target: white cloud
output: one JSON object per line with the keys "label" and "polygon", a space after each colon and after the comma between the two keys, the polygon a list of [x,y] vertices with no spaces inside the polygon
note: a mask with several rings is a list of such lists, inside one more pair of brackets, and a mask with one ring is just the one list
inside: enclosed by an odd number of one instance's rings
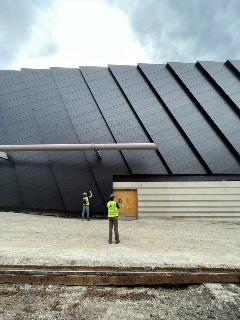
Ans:
{"label": "white cloud", "polygon": [[75,67],[79,65],[102,66],[109,64],[129,64],[135,65],[139,62],[146,63],[165,63],[169,61],[192,62],[199,60],[209,60],[224,61],[228,59],[239,59],[240,55],[238,38],[240,6],[239,0],[193,0],[189,1],[165,0],[133,0],[129,1],[113,0],[1,0],[0,23],[0,37],[1,41],[0,64],[0,69],[41,68],[45,68],[57,66],[64,67]]}
{"label": "white cloud", "polygon": [[100,0],[57,0],[54,5],[39,13],[38,18],[38,22],[32,28],[31,37],[28,43],[11,66],[15,69],[24,68],[45,68],[57,66],[64,67],[78,67],[78,65],[103,66],[107,66],[107,64],[131,64],[136,65],[137,62],[149,62],[146,54],[134,36],[128,25],[128,20],[126,14],[116,7],[111,6]]}

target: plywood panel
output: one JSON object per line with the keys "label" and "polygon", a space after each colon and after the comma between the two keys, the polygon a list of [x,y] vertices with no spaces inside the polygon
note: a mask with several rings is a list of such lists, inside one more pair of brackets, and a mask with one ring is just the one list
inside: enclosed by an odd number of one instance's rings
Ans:
{"label": "plywood panel", "polygon": [[115,201],[118,201],[119,205],[120,205],[119,216],[133,217],[137,217],[138,211],[138,207],[137,190],[127,189],[129,190],[120,189],[116,189],[112,191],[115,196]]}

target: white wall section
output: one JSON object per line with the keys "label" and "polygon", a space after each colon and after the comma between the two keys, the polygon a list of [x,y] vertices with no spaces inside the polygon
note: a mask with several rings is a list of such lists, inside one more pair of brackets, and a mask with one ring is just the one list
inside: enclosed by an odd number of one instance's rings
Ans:
{"label": "white wall section", "polygon": [[186,217],[193,217],[197,218],[201,217],[222,218],[240,218],[240,181],[215,181],[213,182],[206,181],[202,182],[113,182],[113,189],[137,189],[138,193],[138,217],[158,217],[163,218]]}

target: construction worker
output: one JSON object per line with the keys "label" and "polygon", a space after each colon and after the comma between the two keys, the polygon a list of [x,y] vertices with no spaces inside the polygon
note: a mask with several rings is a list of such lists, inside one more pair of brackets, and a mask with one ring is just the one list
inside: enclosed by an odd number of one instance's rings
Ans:
{"label": "construction worker", "polygon": [[112,242],[112,230],[114,226],[115,240],[116,244],[120,243],[118,229],[118,209],[120,208],[118,202],[113,201],[115,197],[112,193],[110,196],[110,200],[107,204],[108,211],[109,227],[109,244],[113,243]]}
{"label": "construction worker", "polygon": [[90,221],[89,216],[89,198],[91,198],[92,197],[92,193],[90,190],[90,194],[88,198],[88,196],[86,192],[83,193],[83,205],[82,218],[82,222],[84,219],[84,217],[85,211],[87,216],[87,221]]}

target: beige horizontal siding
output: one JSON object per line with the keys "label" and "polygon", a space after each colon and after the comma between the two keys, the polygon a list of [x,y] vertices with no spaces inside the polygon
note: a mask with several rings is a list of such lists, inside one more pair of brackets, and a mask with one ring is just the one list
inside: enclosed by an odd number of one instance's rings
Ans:
{"label": "beige horizontal siding", "polygon": [[182,187],[175,188],[177,187],[160,188],[154,187],[156,188],[138,188],[139,192],[139,194],[148,194],[146,195],[153,194],[170,194],[168,193],[175,194],[214,194],[218,195],[225,194],[234,194],[239,196],[239,187],[231,188],[225,188],[218,187],[220,188],[211,187],[209,188],[205,186],[201,188],[197,187],[190,188]]}
{"label": "beige horizontal siding", "polygon": [[186,201],[181,201],[183,202],[175,201],[171,201],[167,202],[165,201],[161,202],[152,201],[148,202],[139,202],[138,205],[139,208],[150,207],[156,207],[160,208],[169,207],[173,208],[178,207],[182,207],[186,208],[191,207],[203,208],[207,207],[209,208],[214,207],[218,208],[225,207],[240,208],[240,202],[234,202],[228,201],[224,202],[208,201],[201,201],[203,202],[197,201],[190,201],[192,202]]}
{"label": "beige horizontal siding", "polygon": [[182,217],[189,218],[224,218],[235,219],[239,220],[240,217],[238,211],[237,213],[221,212],[199,212],[195,211],[194,213],[192,212],[167,212],[161,211],[161,215],[157,212],[147,211],[149,212],[143,212],[138,216],[141,218],[145,218],[149,217],[154,218],[152,217],[161,218],[169,218],[169,219]]}
{"label": "beige horizontal siding", "polygon": [[166,187],[173,188],[202,188],[206,186],[213,188],[213,187],[220,188],[224,187],[227,188],[231,187],[234,188],[239,188],[240,186],[240,181],[205,181],[203,182],[114,182],[114,188],[122,188],[124,183],[128,190],[129,189],[134,188],[132,189],[141,188],[161,188],[161,187],[165,189]]}
{"label": "beige horizontal siding", "polygon": [[[229,212],[229,207],[214,207],[204,206],[206,207],[192,206],[191,207],[183,206],[185,207],[181,206],[177,207],[177,206],[162,207],[154,206],[150,207],[146,206],[145,207],[141,207],[139,208],[139,212],[149,212],[147,211],[156,212],[168,212],[177,213],[181,212],[182,213],[187,212],[185,213],[198,212],[223,212]],[[231,213],[236,212],[234,213],[239,213],[239,208],[236,207],[232,207]]]}
{"label": "beige horizontal siding", "polygon": [[209,201],[238,201],[240,204],[240,195],[234,194],[226,194],[228,195],[220,194],[169,194],[142,194],[140,192],[138,197],[139,201]]}
{"label": "beige horizontal siding", "polygon": [[113,187],[115,189],[138,189],[138,217],[165,217],[169,218],[174,217],[219,217],[240,218],[240,181],[217,181],[211,182],[206,181],[202,182],[114,182]]}

